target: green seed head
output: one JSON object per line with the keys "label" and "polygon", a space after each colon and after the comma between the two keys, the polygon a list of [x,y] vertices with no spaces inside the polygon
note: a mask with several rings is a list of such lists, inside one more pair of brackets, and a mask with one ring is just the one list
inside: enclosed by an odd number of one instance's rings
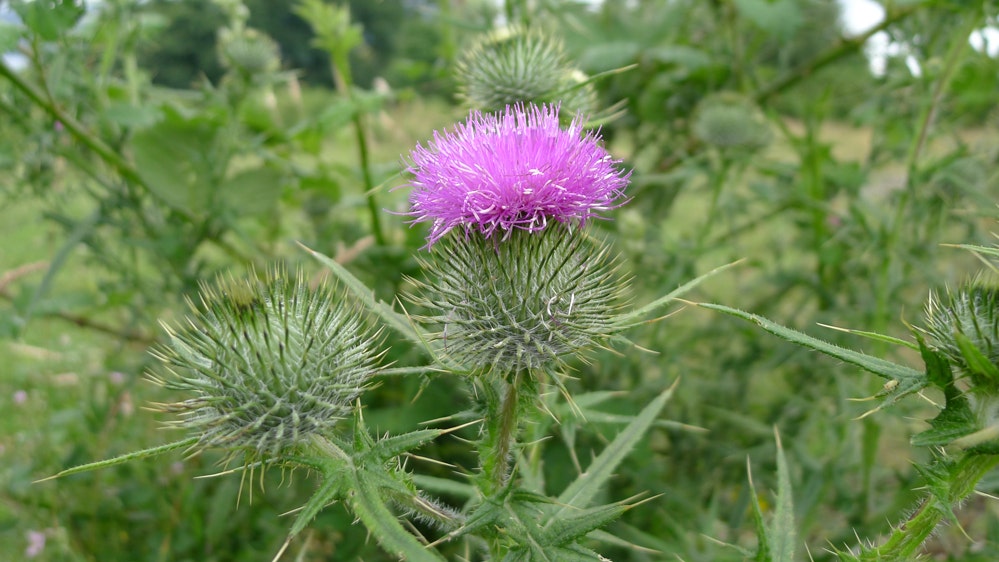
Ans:
{"label": "green seed head", "polygon": [[540,231],[511,230],[507,239],[485,238],[477,234],[453,231],[433,247],[433,259],[420,259],[430,281],[417,283],[419,294],[413,301],[431,311],[433,315],[419,318],[439,327],[436,334],[448,356],[474,373],[506,376],[517,371],[547,372],[554,375],[567,358],[602,344],[620,329],[619,317],[627,284],[607,247],[562,224],[557,224]]}
{"label": "green seed head", "polygon": [[946,356],[957,370],[968,377],[976,390],[999,391],[999,380],[988,372],[999,373],[999,287],[976,279],[956,292],[948,291],[942,295],[931,293],[925,309],[926,323],[925,331],[930,337],[930,345]]}
{"label": "green seed head", "polygon": [[729,150],[753,152],[765,146],[770,142],[771,134],[764,117],[750,101],[737,94],[731,93],[720,93],[707,98],[699,104],[694,116],[693,131],[698,139],[721,150]]}
{"label": "green seed head", "polygon": [[487,34],[470,48],[456,63],[460,95],[470,107],[486,112],[499,111],[518,103],[561,103],[565,115],[573,115],[578,111],[591,112],[595,103],[595,95],[592,86],[588,84],[575,88],[586,77],[569,64],[561,42],[534,29],[528,30],[516,27],[503,29]]}
{"label": "green seed head", "polygon": [[354,402],[376,370],[376,338],[362,323],[360,314],[326,287],[311,289],[301,275],[291,277],[278,268],[267,275],[265,281],[220,279],[214,287],[203,286],[199,305],[191,304],[192,313],[183,326],[166,327],[170,341],[153,352],[163,364],[163,370],[151,378],[168,388],[189,393],[192,397],[176,403],[161,405],[161,409],[179,415],[174,423],[200,437],[197,449],[216,447],[226,449],[231,458],[244,453],[247,464],[291,451],[313,435],[330,432],[339,421],[351,415]]}

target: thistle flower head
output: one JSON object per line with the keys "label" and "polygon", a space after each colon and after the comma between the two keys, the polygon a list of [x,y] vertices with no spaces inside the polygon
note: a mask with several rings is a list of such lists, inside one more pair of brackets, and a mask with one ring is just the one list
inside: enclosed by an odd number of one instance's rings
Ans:
{"label": "thistle flower head", "polygon": [[360,315],[326,287],[310,288],[301,274],[292,278],[280,269],[269,272],[265,281],[220,279],[215,287],[203,286],[199,305],[191,304],[192,312],[184,326],[166,327],[170,341],[153,352],[164,365],[163,371],[150,377],[168,388],[190,393],[192,397],[176,403],[161,405],[162,410],[179,414],[175,425],[188,429],[200,439],[195,449],[224,448],[231,459],[243,452],[247,464],[286,453],[316,434],[328,433],[339,421],[351,415],[354,401],[376,369],[375,337],[361,324]]}
{"label": "thistle flower head", "polygon": [[[569,97],[567,93],[574,84],[579,72],[571,65],[560,41],[536,29],[527,29],[515,26],[497,30],[486,34],[473,44],[456,62],[456,75],[459,87],[459,94],[470,107],[484,111],[502,111],[506,106],[521,103],[550,103],[562,101],[563,106],[574,111],[591,112],[593,97],[586,95]],[[584,85],[571,91],[593,93],[592,86]]]}
{"label": "thistle flower head", "polygon": [[564,129],[560,127],[558,106],[517,105],[497,114],[471,113],[467,121],[457,125],[452,132],[436,133],[428,146],[419,145],[410,155],[411,161],[408,171],[412,174],[410,202],[413,222],[431,222],[428,246],[432,245],[451,229],[462,227],[468,232],[477,231],[487,238],[498,233],[505,238],[514,230],[540,231],[552,221],[581,224],[605,211],[621,205],[630,174],[616,168],[617,162],[600,146],[598,133],[585,132],[578,116]]}
{"label": "thistle flower head", "polygon": [[[931,293],[925,308],[926,326],[924,330],[930,337],[930,345],[946,356],[959,371],[969,377],[973,386],[980,390],[999,390],[999,381],[987,374],[999,372],[999,287],[975,279],[966,286],[955,292],[948,291],[942,295]],[[980,365],[980,361],[988,362],[992,367]]]}
{"label": "thistle flower head", "polygon": [[618,318],[625,301],[626,282],[608,248],[565,225],[555,225],[539,233],[516,231],[501,245],[477,236],[467,239],[454,233],[441,242],[441,248],[430,257],[420,260],[431,281],[417,283],[418,295],[412,300],[430,311],[432,315],[421,319],[438,326],[437,335],[446,354],[473,372],[504,376],[517,371],[554,372],[569,358],[601,345],[621,328]]}

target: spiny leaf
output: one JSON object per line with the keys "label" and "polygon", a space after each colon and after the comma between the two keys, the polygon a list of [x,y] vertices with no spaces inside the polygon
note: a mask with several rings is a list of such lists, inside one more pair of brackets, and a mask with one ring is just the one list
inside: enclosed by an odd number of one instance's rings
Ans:
{"label": "spiny leaf", "polygon": [[385,504],[380,495],[377,487],[370,479],[367,472],[354,470],[350,472],[351,495],[351,506],[354,512],[385,550],[402,559],[413,562],[438,562],[444,560],[438,554],[419,542],[415,536],[405,530],[397,518]]}
{"label": "spiny leaf", "polygon": [[882,400],[882,406],[892,404],[902,397],[920,390],[930,384],[927,375],[912,368],[841,347],[807,335],[801,332],[779,325],[764,317],[722,305],[699,303],[701,307],[719,311],[755,323],[766,331],[793,343],[810,348],[859,367],[880,376],[897,382],[889,391],[880,396]]}
{"label": "spiny leaf", "polygon": [[635,418],[593,461],[582,474],[565,489],[557,500],[563,506],[553,514],[552,520],[564,516],[565,512],[573,508],[585,508],[607,480],[612,476],[613,472],[631,450],[645,434],[672,395],[677,384],[674,384],[646,406]]}
{"label": "spiny leaf", "polygon": [[301,244],[300,246],[331,271],[343,284],[365,307],[383,320],[390,327],[433,356],[436,352],[428,345],[429,336],[420,329],[412,324],[406,316],[393,310],[389,305],[375,298],[373,291],[345,268],[334,260]]}
{"label": "spiny leaf", "polygon": [[751,500],[753,517],[758,544],[757,551],[755,557],[756,562],[771,562],[771,548],[765,522],[762,511],[760,506],[759,497],[752,478],[751,467],[747,456],[747,475],[751,496]]}
{"label": "spiny leaf", "polygon": [[296,536],[307,526],[318,513],[328,505],[339,499],[348,491],[346,487],[347,481],[340,472],[348,467],[343,466],[335,467],[330,463],[322,476],[323,482],[313,494],[299,512],[289,532],[289,538]]}
{"label": "spiny leaf", "polygon": [[688,292],[707,279],[741,263],[742,259],[734,262],[718,267],[682,285],[676,289],[648,304],[629,313],[623,315],[618,319],[622,324],[626,324],[638,321],[666,306]]}
{"label": "spiny leaf", "polygon": [[775,430],[775,435],[777,450],[777,467],[778,485],[774,518],[772,525],[769,530],[770,542],[773,547],[773,562],[792,562],[794,558],[796,531],[793,509],[793,500],[789,472],[786,457],[779,436]]}
{"label": "spiny leaf", "polygon": [[539,543],[550,545],[563,545],[581,539],[590,532],[602,527],[621,516],[629,507],[625,505],[613,504],[612,505],[600,506],[583,510],[573,515],[551,520],[539,537]]}
{"label": "spiny leaf", "polygon": [[77,466],[60,472],[52,476],[35,481],[37,483],[53,480],[61,477],[95,470],[126,463],[132,460],[142,459],[160,455],[175,450],[192,446],[198,442],[198,437],[191,437],[186,439],[170,443],[163,445],[121,455],[113,458]]}

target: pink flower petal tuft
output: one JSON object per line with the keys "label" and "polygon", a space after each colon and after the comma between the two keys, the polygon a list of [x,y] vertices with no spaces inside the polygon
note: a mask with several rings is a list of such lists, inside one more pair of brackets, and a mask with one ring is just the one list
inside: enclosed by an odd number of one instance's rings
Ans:
{"label": "pink flower petal tuft", "polygon": [[516,105],[496,114],[471,113],[466,122],[456,125],[453,131],[435,132],[433,141],[412,151],[408,171],[412,174],[409,216],[416,222],[430,222],[428,248],[453,228],[463,227],[468,231],[478,231],[487,238],[499,232],[505,237],[514,229],[533,231],[544,229],[549,221],[585,223],[590,218],[601,218],[601,212],[618,207],[626,201],[624,191],[631,174],[615,167],[621,161],[613,159],[600,145],[599,134],[585,131],[578,115],[565,130],[560,127],[558,106]]}

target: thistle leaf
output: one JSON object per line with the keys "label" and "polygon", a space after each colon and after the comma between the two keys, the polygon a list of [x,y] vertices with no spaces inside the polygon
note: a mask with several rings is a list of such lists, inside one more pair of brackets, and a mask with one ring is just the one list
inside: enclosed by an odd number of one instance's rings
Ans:
{"label": "thistle leaf", "polygon": [[302,248],[330,270],[357,299],[370,311],[379,317],[390,327],[433,356],[435,352],[428,343],[429,339],[428,335],[419,328],[413,325],[406,316],[393,310],[391,306],[375,298],[372,290],[339,263],[325,255],[300,244]]}
{"label": "thistle leaf", "polygon": [[619,321],[623,324],[637,323],[638,320],[644,318],[676,300],[683,295],[687,293],[701,283],[711,277],[741,263],[742,259],[734,262],[720,266],[680,286],[676,289],[667,294],[644,306],[619,317]]}
{"label": "thistle leaf", "polygon": [[552,516],[551,521],[564,517],[566,512],[574,508],[585,508],[608,479],[612,476],[613,472],[652,425],[666,403],[671,397],[677,384],[673,384],[645,407],[625,429],[600,453],[580,476],[568,486],[558,498],[558,503],[562,505]]}
{"label": "thistle leaf", "polygon": [[764,317],[722,305],[699,303],[698,306],[722,312],[755,323],[766,331],[793,343],[818,351],[856,366],[882,377],[898,382],[886,392],[878,396],[882,399],[882,406],[893,404],[904,396],[917,392],[929,384],[929,376],[912,368],[841,347],[807,335],[803,333],[780,325]]}
{"label": "thistle leaf", "polygon": [[324,471],[322,484],[309,499],[299,512],[289,532],[289,539],[298,535],[313,519],[321,510],[341,497],[347,492],[346,485],[347,481],[343,472],[346,467],[341,466],[337,467],[330,463]]}
{"label": "thistle leaf", "polygon": [[71,475],[105,468],[122,464],[134,460],[148,458],[160,455],[175,450],[192,446],[198,442],[198,437],[191,437],[186,439],[155,447],[129,453],[108,459],[78,466],[61,471],[54,475],[36,481],[33,483],[39,483]]}
{"label": "thistle leaf", "polygon": [[774,519],[769,530],[770,540],[773,552],[772,562],[792,562],[794,558],[796,531],[793,509],[793,498],[787,461],[779,435],[775,430],[775,435],[777,451],[777,468],[778,484]]}
{"label": "thistle leaf", "polygon": [[567,544],[581,539],[592,531],[600,528],[621,516],[630,507],[620,504],[614,504],[586,509],[567,517],[552,519],[540,535],[539,540],[542,544],[563,546]]}

